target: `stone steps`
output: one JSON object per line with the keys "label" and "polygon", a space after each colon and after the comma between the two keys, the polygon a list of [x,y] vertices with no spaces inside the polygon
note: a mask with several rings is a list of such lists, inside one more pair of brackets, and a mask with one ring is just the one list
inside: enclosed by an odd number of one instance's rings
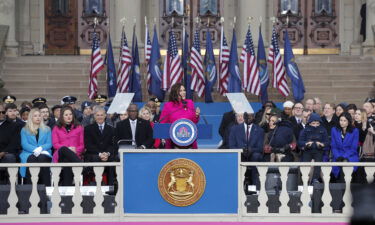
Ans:
{"label": "stone steps", "polygon": [[[35,97],[40,96],[44,96],[48,99],[48,103],[52,105],[60,102],[61,97],[69,94],[77,96],[80,102],[87,100],[87,95],[88,79],[90,68],[90,56],[25,56],[16,58],[5,58],[1,75],[2,78],[6,83],[5,89],[0,90],[0,97],[6,94],[11,94],[16,95],[18,104],[25,100],[31,100]],[[361,104],[366,97],[374,95],[375,69],[375,62],[373,58],[368,58],[349,56],[325,55],[321,56],[297,56],[296,60],[304,80],[307,92],[306,98],[318,96],[324,101],[339,103],[343,101]],[[106,93],[106,71],[102,71],[98,76],[100,93]],[[285,98],[278,93],[275,89],[269,87],[269,98],[275,101],[285,101]],[[145,86],[145,75],[143,75],[142,85],[144,100],[148,99]],[[215,93],[213,94],[215,101],[227,101],[227,98]],[[247,94],[249,101],[259,101],[259,97],[253,95]],[[144,65],[141,65],[141,74],[145,70]],[[204,100],[196,98],[196,102]],[[286,99],[292,99],[291,96]],[[117,65],[117,59],[115,61]]]}

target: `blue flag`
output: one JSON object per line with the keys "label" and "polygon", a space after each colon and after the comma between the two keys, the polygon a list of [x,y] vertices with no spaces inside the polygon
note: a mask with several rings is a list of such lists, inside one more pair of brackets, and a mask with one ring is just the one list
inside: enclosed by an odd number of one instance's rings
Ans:
{"label": "blue flag", "polygon": [[261,101],[263,106],[268,100],[268,94],[267,90],[269,83],[269,76],[268,72],[266,55],[264,46],[263,39],[261,32],[261,27],[259,27],[259,31],[258,48],[257,57],[258,62],[259,72],[261,87]]}
{"label": "blue flag", "polygon": [[164,100],[165,93],[166,92],[162,90],[162,73],[160,67],[161,69],[161,60],[160,49],[158,41],[158,37],[157,33],[156,26],[154,26],[154,32],[152,44],[151,53],[149,64],[149,71],[151,75],[151,79],[150,86],[151,94],[156,96],[159,100]]}
{"label": "blue flag", "polygon": [[117,86],[116,74],[116,70],[114,61],[112,45],[111,40],[110,34],[107,48],[106,58],[107,72],[107,88],[108,96],[109,98],[113,98],[116,94]]}
{"label": "blue flag", "polygon": [[284,63],[286,70],[286,72],[290,79],[291,79],[293,92],[294,100],[297,102],[302,101],[304,98],[305,89],[302,77],[300,73],[297,65],[295,62],[295,58],[292,49],[287,30],[286,29],[284,36]]}
{"label": "blue flag", "polygon": [[205,81],[206,85],[205,90],[205,101],[206,103],[213,102],[212,94],[213,88],[216,83],[217,79],[217,73],[215,63],[215,59],[213,51],[212,41],[211,38],[211,34],[208,28],[207,27],[206,36],[206,51],[204,60],[205,74]]}
{"label": "blue flag", "polygon": [[238,63],[237,44],[237,43],[235,31],[233,28],[233,34],[230,52],[229,65],[229,77],[228,88],[228,92],[231,93],[241,92],[241,80],[239,68]]}
{"label": "blue flag", "polygon": [[133,100],[135,102],[142,102],[142,91],[141,84],[140,67],[139,54],[138,49],[137,38],[135,32],[135,25],[133,31],[132,50],[132,61],[130,81],[130,92],[135,93]]}
{"label": "blue flag", "polygon": [[190,67],[188,62],[190,61],[189,57],[189,53],[188,36],[184,27],[184,32],[183,44],[182,51],[183,49],[182,56],[182,65],[184,72],[184,84],[186,91],[186,99],[193,99],[193,90],[191,90],[191,67]]}

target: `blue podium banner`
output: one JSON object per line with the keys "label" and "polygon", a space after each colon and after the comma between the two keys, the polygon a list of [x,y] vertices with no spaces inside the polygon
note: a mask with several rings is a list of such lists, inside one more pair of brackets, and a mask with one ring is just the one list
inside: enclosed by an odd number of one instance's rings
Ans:
{"label": "blue podium banner", "polygon": [[[160,152],[156,153],[152,152],[123,152],[123,161],[124,213],[163,214],[189,214],[193,213],[202,214],[238,214],[238,152],[208,152],[200,153],[198,149],[196,152]],[[164,199],[159,191],[158,184],[158,178],[164,166],[169,162],[180,158],[191,160],[201,168],[205,176],[206,183],[203,194],[198,201],[191,205],[185,206],[176,206],[169,203]]]}

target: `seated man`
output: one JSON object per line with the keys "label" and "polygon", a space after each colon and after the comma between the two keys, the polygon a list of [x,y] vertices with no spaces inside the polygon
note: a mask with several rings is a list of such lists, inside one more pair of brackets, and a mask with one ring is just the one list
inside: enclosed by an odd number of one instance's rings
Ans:
{"label": "seated man", "polygon": [[[263,153],[264,133],[263,129],[258,126],[259,125],[254,124],[254,114],[247,114],[247,112],[244,116],[244,123],[239,124],[233,126],[230,132],[229,137],[229,149],[243,149],[243,153],[240,161],[251,162],[258,162],[262,161],[263,157]],[[259,190],[259,178],[258,173],[255,167],[250,167],[252,168],[247,168],[247,171],[245,175],[245,184],[246,182],[246,178],[250,177],[249,173],[251,172],[251,183],[256,185]]]}
{"label": "seated man", "polygon": [[[230,128],[235,124],[237,116],[234,111],[235,110],[233,110],[223,114],[222,120],[220,124],[219,131],[219,133],[222,138],[222,144],[220,147],[221,149],[225,149],[229,147],[228,145],[229,133]],[[243,117],[243,114],[242,115]]]}
{"label": "seated man", "polygon": [[[4,106],[0,104],[0,163],[16,163],[20,148],[20,131],[17,125],[13,122],[7,119],[6,120]],[[8,183],[8,175],[7,171],[0,171],[0,184]]]}
{"label": "seated man", "polygon": [[[95,123],[89,125],[85,127],[84,134],[84,141],[86,149],[84,156],[84,162],[112,162],[116,160],[118,154],[116,153],[113,141],[114,137],[114,128],[111,126],[105,123],[106,113],[104,107],[100,106],[94,106],[94,117]],[[113,167],[106,168],[108,181],[108,185],[113,185],[114,181],[115,172]]]}
{"label": "seated man", "polygon": [[11,122],[15,123],[19,131],[19,133],[24,126],[25,124],[25,122],[21,120],[21,119],[17,117],[17,106],[13,103],[9,103],[5,105],[6,118]]}
{"label": "seated man", "polygon": [[153,135],[153,130],[149,121],[144,120],[138,117],[138,109],[136,104],[130,104],[127,110],[129,116],[130,117],[122,121],[118,122],[115,131],[115,144],[117,145],[119,140],[126,140],[125,143],[133,146],[137,148],[143,148],[141,149],[151,148],[154,142]]}

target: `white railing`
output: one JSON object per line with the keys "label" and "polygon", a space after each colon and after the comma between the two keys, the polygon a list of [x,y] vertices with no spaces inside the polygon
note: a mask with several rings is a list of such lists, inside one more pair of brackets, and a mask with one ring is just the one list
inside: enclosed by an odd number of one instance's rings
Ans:
{"label": "white railing", "polygon": [[[66,222],[75,221],[129,221],[129,219],[123,215],[123,180],[122,175],[123,165],[120,163],[57,163],[59,164],[50,163],[16,164],[0,164],[0,168],[7,168],[10,178],[10,193],[8,199],[9,207],[6,214],[0,215],[0,221],[7,222],[61,221],[62,217]],[[249,203],[247,200],[248,196],[241,190],[239,194],[239,212],[236,221],[271,221],[275,222],[294,221],[317,221],[327,222],[331,221],[340,222],[347,222],[352,215],[351,179],[354,165],[364,167],[367,175],[367,179],[369,183],[373,181],[375,170],[375,163],[270,163],[248,162],[246,163],[240,163],[239,173],[240,172],[239,186],[242,187],[247,166],[256,166],[259,173],[260,185],[260,189],[255,195],[259,203],[256,212],[248,212],[247,207]],[[324,191],[321,199],[324,205],[322,206],[321,213],[313,213],[311,205],[311,186],[309,186],[309,174],[312,166],[320,166],[324,185],[324,190],[329,190],[330,184],[329,182],[332,166],[342,166],[342,170],[345,175],[345,192],[342,199],[345,205],[340,213],[334,212],[330,205],[332,198],[330,192]],[[28,214],[24,214],[20,213],[17,207],[18,198],[16,192],[16,186],[19,167],[29,166],[32,183],[32,192],[29,200],[31,204]],[[108,166],[112,166],[116,168],[117,178],[119,187],[115,199],[116,204],[114,208],[114,212],[105,213],[105,207],[103,204],[106,195],[103,191],[107,187],[103,188],[101,185],[103,169]],[[266,177],[269,167],[278,168],[282,185],[279,195],[279,200],[281,204],[277,213],[270,213],[267,205],[268,197],[265,189]],[[291,212],[288,203],[290,199],[287,187],[288,172],[290,168],[298,167],[302,177],[303,185],[298,188],[300,192],[300,207],[298,212]],[[37,190],[37,185],[38,175],[40,167],[50,167],[52,178],[52,187],[47,187],[47,196],[49,196],[49,209],[47,214],[42,213],[38,206],[40,199]],[[60,172],[63,167],[72,167],[74,176],[75,187],[59,187],[58,185]],[[82,186],[81,175],[84,167],[94,167],[96,186],[89,187]],[[71,195],[74,206],[71,214],[63,214],[60,202],[65,195]],[[92,213],[84,213],[81,204],[84,198],[87,193],[92,196],[95,206]],[[144,221],[143,215],[133,215],[130,220],[133,221]],[[217,221],[216,215],[212,215],[212,221]]]}
{"label": "white railing", "polygon": [[[92,221],[106,221],[119,220],[120,212],[120,191],[115,195],[113,204],[114,208],[114,212],[105,212],[104,202],[106,194],[105,191],[112,190],[113,186],[109,187],[102,187],[102,175],[106,166],[115,167],[118,179],[122,176],[121,163],[29,163],[25,164],[17,163],[11,164],[0,164],[0,168],[6,168],[9,174],[10,188],[10,192],[8,198],[9,207],[6,214],[0,214],[0,221],[34,221],[29,219],[35,218],[37,222],[45,219],[48,221],[61,221],[61,217],[68,221],[73,221],[85,217]],[[19,167],[28,167],[31,175],[32,187],[31,193],[29,201],[31,205],[27,212],[18,210],[17,203],[20,200],[16,192],[16,186],[20,186],[23,184],[17,184]],[[49,167],[51,174],[51,187],[46,187],[46,195],[48,198],[48,205],[47,203],[48,212],[44,212],[37,206],[41,199],[38,193],[38,175],[41,167]],[[63,167],[71,167],[74,175],[74,186],[70,187],[62,187],[58,185],[61,171]],[[83,186],[82,177],[82,172],[84,167],[92,167],[95,174],[95,178],[96,186]],[[71,209],[71,214],[66,214],[61,207],[66,203],[62,203],[64,196],[71,196],[73,205]],[[83,200],[90,201],[83,195],[88,195],[92,197],[91,205],[95,204],[91,213],[84,212]]]}
{"label": "white railing", "polygon": [[[258,170],[260,182],[260,189],[256,194],[259,205],[257,212],[252,213],[248,212],[247,207],[250,203],[247,201],[247,197],[243,191],[240,196],[241,208],[241,221],[253,221],[257,218],[268,221],[324,221],[346,222],[349,221],[353,211],[352,203],[351,186],[352,175],[354,166],[360,166],[365,168],[368,184],[374,181],[375,163],[334,163],[294,162],[270,163],[248,162],[246,163],[241,163],[241,176],[244,178],[247,166],[256,166]],[[269,209],[267,205],[268,197],[265,187],[268,168],[274,168],[278,168],[282,185],[279,195],[279,200],[281,203],[278,213],[269,213]],[[333,166],[340,166],[344,174],[345,182],[345,191],[342,200],[345,205],[339,212],[334,210],[330,205],[333,199],[330,192],[325,190],[330,190],[330,174]],[[291,212],[291,209],[288,205],[290,198],[287,187],[288,172],[290,168],[295,168],[299,168],[303,183],[303,186],[299,188],[300,192],[300,202],[301,204],[299,212]],[[312,175],[310,171],[313,166],[320,166],[323,180],[324,190],[321,199],[323,205],[321,209],[321,213],[313,213],[311,204],[312,200],[311,192],[312,188],[309,184],[309,175]],[[239,183],[244,182],[240,180]]]}

